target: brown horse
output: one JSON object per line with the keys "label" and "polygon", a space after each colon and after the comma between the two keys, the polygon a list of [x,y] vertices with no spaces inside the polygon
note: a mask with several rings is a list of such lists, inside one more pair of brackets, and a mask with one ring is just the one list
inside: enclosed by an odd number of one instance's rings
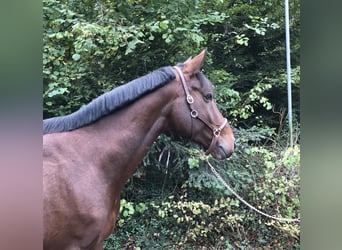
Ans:
{"label": "brown horse", "polygon": [[66,116],[51,118],[44,121],[43,152],[43,191],[44,249],[102,249],[103,240],[113,231],[120,204],[120,192],[157,137],[162,133],[166,132],[188,138],[201,146],[216,159],[224,159],[230,156],[234,149],[234,136],[231,128],[218,109],[213,99],[213,86],[200,70],[206,51],[204,49],[200,54],[179,66],[162,68],[104,94],[74,113]]}

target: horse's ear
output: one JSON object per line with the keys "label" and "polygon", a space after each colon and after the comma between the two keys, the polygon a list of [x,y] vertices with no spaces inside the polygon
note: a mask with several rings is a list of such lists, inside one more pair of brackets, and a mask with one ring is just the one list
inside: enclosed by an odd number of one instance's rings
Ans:
{"label": "horse's ear", "polygon": [[185,62],[184,71],[184,72],[189,74],[192,75],[198,73],[201,69],[202,63],[203,65],[204,58],[206,54],[207,50],[207,48],[206,47],[203,51],[192,59],[190,58]]}
{"label": "horse's ear", "polygon": [[191,61],[192,57],[191,55],[184,63],[185,64],[186,64]]}

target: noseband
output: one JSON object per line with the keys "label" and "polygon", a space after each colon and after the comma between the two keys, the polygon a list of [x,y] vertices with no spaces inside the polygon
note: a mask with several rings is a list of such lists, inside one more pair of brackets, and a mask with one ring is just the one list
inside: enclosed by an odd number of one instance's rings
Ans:
{"label": "noseband", "polygon": [[[205,154],[210,154],[214,149],[214,147],[221,132],[227,123],[226,117],[221,125],[222,126],[217,127],[213,125],[209,122],[193,107],[194,99],[190,93],[183,74],[179,67],[175,66],[174,68],[177,72],[180,78],[186,96],[186,100],[188,104],[190,111],[190,116],[194,119],[198,119],[204,123],[205,125],[211,129],[213,133],[213,137],[210,144],[209,148],[206,150]],[[191,133],[192,135],[192,130]]]}

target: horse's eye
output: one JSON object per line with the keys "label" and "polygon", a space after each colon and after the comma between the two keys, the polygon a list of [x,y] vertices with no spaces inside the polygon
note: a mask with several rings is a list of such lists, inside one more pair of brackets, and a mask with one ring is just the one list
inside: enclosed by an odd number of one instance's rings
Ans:
{"label": "horse's eye", "polygon": [[211,93],[204,96],[204,97],[206,101],[211,101],[213,99],[213,95]]}

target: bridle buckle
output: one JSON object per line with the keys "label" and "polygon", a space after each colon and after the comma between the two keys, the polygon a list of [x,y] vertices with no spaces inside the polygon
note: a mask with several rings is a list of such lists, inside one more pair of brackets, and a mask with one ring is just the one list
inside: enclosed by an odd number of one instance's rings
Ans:
{"label": "bridle buckle", "polygon": [[195,101],[194,100],[192,96],[192,95],[189,94],[189,96],[188,94],[186,98],[188,103],[191,104]]}
{"label": "bridle buckle", "polygon": [[217,129],[213,130],[213,133],[215,137],[216,137],[220,136],[221,130],[222,129]]}
{"label": "bridle buckle", "polygon": [[190,117],[197,118],[198,117],[198,113],[197,110],[191,110],[190,115],[192,116]]}

